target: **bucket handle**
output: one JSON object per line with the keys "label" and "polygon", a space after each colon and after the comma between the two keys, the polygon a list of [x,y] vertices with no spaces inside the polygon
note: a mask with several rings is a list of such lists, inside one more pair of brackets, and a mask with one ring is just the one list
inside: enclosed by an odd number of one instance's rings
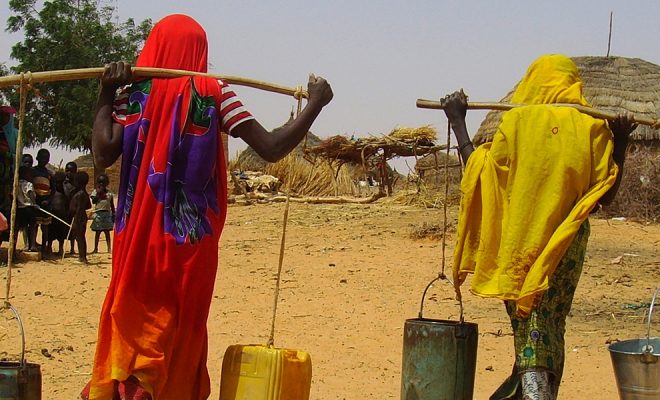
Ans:
{"label": "bucket handle", "polygon": [[20,364],[21,368],[25,368],[25,335],[22,320],[19,313],[17,309],[11,305],[8,301],[5,301],[5,307],[9,309],[13,313],[15,317],[18,322],[21,338],[21,355]]}
{"label": "bucket handle", "polygon": [[650,343],[651,323],[651,319],[656,299],[657,296],[660,291],[660,287],[659,287],[655,290],[649,309],[649,311],[647,323],[647,345],[643,347],[643,352],[652,354],[653,352],[653,348]]}
{"label": "bucket handle", "polygon": [[[446,280],[453,285],[453,283],[444,273],[440,273],[440,274],[428,283],[423,292],[418,316],[421,320],[423,317],[423,313],[425,298],[428,291],[433,285],[436,281],[441,280]],[[459,320],[461,324],[464,323],[464,310],[463,306],[462,297],[458,295],[460,315]]]}

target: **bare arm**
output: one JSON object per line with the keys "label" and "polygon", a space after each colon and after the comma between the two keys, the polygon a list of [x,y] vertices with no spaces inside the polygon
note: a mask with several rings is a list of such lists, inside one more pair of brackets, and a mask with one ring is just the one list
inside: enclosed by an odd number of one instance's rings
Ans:
{"label": "bare arm", "polygon": [[600,198],[599,203],[602,205],[608,205],[612,203],[618,191],[620,185],[623,172],[626,152],[629,136],[636,128],[637,124],[633,122],[633,117],[631,113],[624,114],[619,114],[615,120],[611,121],[609,125],[614,137],[614,141],[613,158],[618,167],[618,172],[614,185]]}
{"label": "bare arm", "polygon": [[107,64],[104,73],[101,79],[101,89],[97,101],[92,134],[92,151],[96,167],[101,168],[106,168],[112,165],[121,154],[123,135],[123,126],[114,122],[112,118],[113,106],[114,99],[117,88],[128,83],[132,80],[131,66],[122,62]]}
{"label": "bare arm", "polygon": [[311,75],[308,84],[309,99],[306,106],[296,118],[269,132],[259,123],[255,120],[247,121],[235,127],[234,132],[249,145],[266,161],[275,162],[287,155],[303,138],[325,105],[331,101],[333,97],[332,89],[325,79]]}
{"label": "bare arm", "polygon": [[465,118],[467,110],[467,97],[464,92],[461,90],[446,96],[442,101],[445,113],[450,123],[458,142],[459,152],[463,163],[466,164],[469,157],[474,150],[474,147],[470,139],[466,125]]}

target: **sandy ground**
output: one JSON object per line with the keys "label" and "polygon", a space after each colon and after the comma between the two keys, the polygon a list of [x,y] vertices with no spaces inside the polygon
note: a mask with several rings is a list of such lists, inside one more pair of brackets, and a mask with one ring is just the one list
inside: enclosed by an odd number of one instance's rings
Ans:
{"label": "sandy ground", "polygon": [[[398,399],[400,395],[402,332],[406,318],[416,318],[423,286],[439,272],[442,258],[440,241],[427,239],[410,239],[411,232],[425,223],[442,224],[442,210],[380,204],[366,205],[292,205],[289,218],[280,305],[277,316],[275,346],[309,351],[313,361],[312,399]],[[592,218],[592,233],[584,272],[568,322],[566,368],[560,394],[560,399],[618,399],[607,343],[614,341],[641,337],[646,332],[645,317],[654,288],[660,285],[660,226]],[[25,262],[12,271],[11,301],[22,314],[27,338],[27,359],[42,366],[44,399],[74,399],[89,378],[95,342],[98,315],[111,272],[111,257],[104,253],[90,256],[91,266],[84,266],[71,257],[62,261]],[[208,366],[212,381],[212,399],[218,399],[222,357],[226,347],[232,344],[264,343],[269,336],[284,204],[246,206],[232,205],[221,244],[221,263],[208,325],[210,345]],[[510,371],[512,359],[512,336],[503,306],[498,301],[481,299],[465,294],[466,320],[480,324],[475,399],[486,399]],[[425,309],[425,317],[456,319],[458,311],[448,284],[435,286]],[[4,310],[0,318],[0,358],[16,360],[20,349],[17,325]],[[4,294],[6,268],[0,268],[3,290]],[[453,232],[448,241],[447,255],[451,253]]]}

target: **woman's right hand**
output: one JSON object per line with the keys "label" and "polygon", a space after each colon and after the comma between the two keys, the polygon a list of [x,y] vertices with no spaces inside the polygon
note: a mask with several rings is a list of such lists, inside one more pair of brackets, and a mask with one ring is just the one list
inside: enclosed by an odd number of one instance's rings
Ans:
{"label": "woman's right hand", "polygon": [[317,103],[321,108],[328,104],[332,99],[334,95],[329,83],[323,78],[319,76],[315,76],[314,74],[310,74],[308,84],[308,93],[309,97],[308,99],[309,103]]}
{"label": "woman's right hand", "polygon": [[465,94],[462,89],[459,91],[455,91],[455,92],[444,97],[441,101],[445,113],[450,122],[453,124],[461,120],[464,120],[466,115],[467,109],[467,102],[468,98]]}
{"label": "woman's right hand", "polygon": [[103,87],[115,89],[128,84],[132,82],[133,78],[131,64],[120,61],[106,64],[103,74],[101,78],[101,83]]}

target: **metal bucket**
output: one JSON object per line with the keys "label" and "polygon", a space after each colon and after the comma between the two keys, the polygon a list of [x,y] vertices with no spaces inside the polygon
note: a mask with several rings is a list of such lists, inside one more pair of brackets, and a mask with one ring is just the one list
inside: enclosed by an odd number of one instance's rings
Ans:
{"label": "metal bucket", "polygon": [[460,321],[453,321],[422,318],[423,303],[426,291],[437,278],[427,286],[422,299],[422,304],[418,318],[406,320],[404,327],[401,396],[401,400],[453,400],[472,399],[474,387],[478,338],[478,324],[464,322],[462,302],[460,304]]}
{"label": "metal bucket", "polygon": [[41,400],[41,374],[39,364],[29,363],[25,362],[25,336],[22,321],[18,312],[11,304],[5,303],[13,313],[18,321],[22,342],[21,358],[19,362],[0,362],[0,400]]}
{"label": "metal bucket", "polygon": [[655,302],[660,288],[657,288],[651,302],[648,317],[646,338],[627,340],[614,343],[608,346],[613,364],[620,400],[641,400],[660,399],[660,337],[650,337],[651,319]]}

